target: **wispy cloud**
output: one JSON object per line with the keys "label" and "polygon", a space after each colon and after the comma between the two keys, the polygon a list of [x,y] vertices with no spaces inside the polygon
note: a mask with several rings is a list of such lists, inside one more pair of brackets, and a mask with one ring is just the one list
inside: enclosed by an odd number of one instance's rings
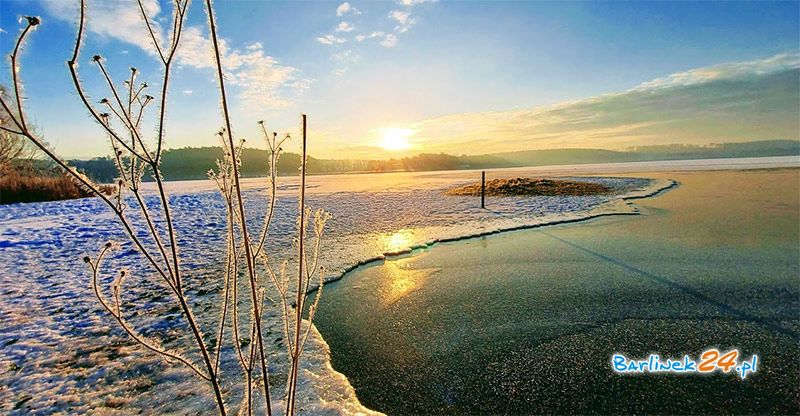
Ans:
{"label": "wispy cloud", "polygon": [[361,58],[350,49],[333,54],[331,57],[332,59],[343,63],[348,63],[355,62]]}
{"label": "wispy cloud", "polygon": [[394,10],[389,13],[389,17],[395,20],[399,23],[404,25],[408,23],[409,23],[410,20],[409,15],[410,17],[410,12],[406,12],[398,10]]}
{"label": "wispy cloud", "polygon": [[439,1],[437,0],[399,0],[398,3],[399,4],[406,6],[413,6],[418,4],[429,3],[435,3]]}
{"label": "wispy cloud", "polygon": [[[250,44],[242,49],[232,47],[226,39],[220,39],[220,48],[228,82],[232,85],[239,87],[239,101],[247,108],[282,108],[288,106],[290,102],[286,95],[293,95],[301,92],[305,89],[297,85],[308,85],[307,80],[301,79],[296,68],[279,63],[276,59],[266,54],[263,45],[258,42]],[[131,1],[123,2],[92,2],[91,19],[87,19],[87,27],[92,33],[134,45],[155,57],[155,49],[147,32],[137,5]],[[176,55],[178,64],[200,69],[213,69],[212,46],[203,26],[186,25],[183,31],[181,44]],[[74,4],[58,0],[43,0],[44,6],[53,17],[70,22],[76,18],[77,10]],[[164,18],[158,0],[145,0],[144,5],[148,16],[152,19],[157,39],[163,45],[167,30],[158,22]]]}
{"label": "wispy cloud", "polygon": [[[92,2],[91,7],[91,19],[87,19],[87,26],[88,30],[101,36],[121,40],[139,47],[155,55],[155,51],[152,41],[144,28],[140,11],[138,5],[134,2]],[[51,16],[64,21],[73,22],[77,19],[78,8],[76,3],[58,0],[41,0],[44,6]],[[155,32],[158,36],[160,42],[164,40],[163,30],[156,18],[161,12],[160,3],[156,0],[143,0],[142,4],[147,14],[153,21]]]}
{"label": "wispy cloud", "polygon": [[340,22],[336,29],[336,32],[350,32],[354,29],[353,26],[348,23],[348,22],[343,21],[341,22]]}
{"label": "wispy cloud", "polygon": [[399,33],[404,33],[408,31],[415,23],[415,19],[410,17],[410,12],[397,10],[393,10],[389,13],[389,17],[394,20],[398,23],[395,27],[395,31]]}
{"label": "wispy cloud", "polygon": [[718,64],[710,67],[693,69],[688,71],[677,73],[640,84],[633,90],[648,90],[698,84],[716,80],[732,79],[762,75],[762,74],[800,67],[800,56],[796,53],[782,53],[766,59]]}
{"label": "wispy cloud", "polygon": [[392,34],[387,34],[380,43],[382,47],[383,46],[389,48],[396,46],[398,39],[396,35]]}
{"label": "wispy cloud", "polygon": [[326,45],[330,45],[341,44],[346,42],[346,39],[338,37],[334,36],[336,35],[328,34],[330,35],[325,35],[317,38],[317,41],[322,44]]}
{"label": "wispy cloud", "polygon": [[[399,35],[406,33],[417,23],[417,19],[412,15],[412,11],[416,5],[424,3],[435,3],[437,0],[399,0],[385,16],[393,24],[387,28],[385,23],[378,22],[377,28],[379,29],[383,26],[383,30],[374,30],[369,34],[363,33],[359,33],[351,38],[357,42],[361,43],[369,39],[374,39],[377,44],[385,48],[392,48],[398,45],[399,41]],[[347,2],[339,5],[336,10],[337,16],[342,16],[348,13],[361,14]],[[334,35],[327,35],[316,39],[321,43],[329,45],[344,43],[344,38],[338,38]],[[349,22],[341,21],[334,31],[337,33],[346,32],[351,32],[354,28]]]}
{"label": "wispy cloud", "polygon": [[398,40],[397,36],[391,33],[387,33],[383,31],[375,31],[367,35],[358,35],[355,37],[356,41],[361,42],[367,39],[377,39],[380,45],[384,47],[390,48],[396,46]]}
{"label": "wispy cloud", "polygon": [[260,42],[255,42],[251,44],[250,44],[245,47],[245,49],[250,50],[263,50],[263,44]]}
{"label": "wispy cloud", "polygon": [[341,17],[349,13],[355,15],[360,15],[361,13],[359,10],[351,6],[349,2],[344,2],[337,7],[336,11],[336,15]]}
{"label": "wispy cloud", "polygon": [[582,147],[623,148],[627,146],[678,143],[708,144],[716,142],[773,139],[800,139],[800,56],[796,53],[785,53],[764,59],[723,64],[681,72],[643,83],[625,92],[604,95],[545,107],[519,110],[460,114],[434,118],[407,125],[419,131],[417,136],[427,151],[481,153],[556,147]]}

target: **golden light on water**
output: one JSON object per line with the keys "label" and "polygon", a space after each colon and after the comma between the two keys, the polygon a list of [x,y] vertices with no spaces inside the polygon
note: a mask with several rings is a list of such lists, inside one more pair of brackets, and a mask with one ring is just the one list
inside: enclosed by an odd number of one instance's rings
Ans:
{"label": "golden light on water", "polygon": [[412,147],[408,138],[414,133],[414,130],[401,128],[384,128],[379,130],[381,137],[378,146],[386,150],[393,151],[406,150]]}
{"label": "golden light on water", "polygon": [[424,285],[431,276],[440,271],[440,269],[432,268],[415,268],[413,258],[404,258],[402,259],[388,261],[384,264],[383,271],[385,277],[380,289],[380,304],[386,308],[405,298]]}
{"label": "golden light on water", "polygon": [[[393,304],[418,288],[429,276],[439,270],[433,269],[417,269],[412,266],[415,261],[415,257],[403,257],[397,258],[389,257],[382,267],[386,277],[380,287],[381,297],[381,304],[388,306]],[[413,230],[406,229],[390,234],[384,234],[381,239],[384,253],[398,253],[408,249],[419,241]]]}
{"label": "golden light on water", "polygon": [[406,295],[414,289],[417,285],[416,273],[412,270],[404,270],[398,262],[386,262],[386,269],[388,278],[388,283],[385,288],[385,293],[382,300],[384,305],[390,305]]}
{"label": "golden light on water", "polygon": [[409,248],[413,243],[414,234],[409,230],[401,230],[391,234],[383,235],[383,251],[386,253],[394,253]]}

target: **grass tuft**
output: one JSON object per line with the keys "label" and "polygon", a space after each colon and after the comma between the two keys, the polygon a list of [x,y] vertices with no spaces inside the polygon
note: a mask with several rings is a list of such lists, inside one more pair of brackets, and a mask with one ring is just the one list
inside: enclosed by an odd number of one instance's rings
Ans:
{"label": "grass tuft", "polygon": [[[69,177],[64,175],[25,174],[15,171],[0,177],[0,204],[7,204],[25,202],[35,202],[74,199],[94,196],[93,192],[82,187]],[[100,190],[104,193],[110,195],[116,189],[111,185],[100,185]]]}
{"label": "grass tuft", "polygon": [[[584,196],[608,194],[612,192],[611,188],[605,185],[596,183],[567,180],[553,179],[523,178],[506,178],[502,179],[494,179],[486,181],[485,195],[491,196]],[[447,190],[445,195],[460,196],[481,196],[481,186],[479,182]]]}

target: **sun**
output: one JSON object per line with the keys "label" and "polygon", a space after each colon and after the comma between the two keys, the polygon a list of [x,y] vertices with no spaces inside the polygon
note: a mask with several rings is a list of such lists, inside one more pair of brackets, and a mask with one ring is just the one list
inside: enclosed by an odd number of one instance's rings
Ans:
{"label": "sun", "polygon": [[415,130],[399,128],[384,128],[379,130],[381,134],[381,139],[377,146],[389,151],[396,151],[409,149],[411,145],[409,141],[409,136],[413,134]]}

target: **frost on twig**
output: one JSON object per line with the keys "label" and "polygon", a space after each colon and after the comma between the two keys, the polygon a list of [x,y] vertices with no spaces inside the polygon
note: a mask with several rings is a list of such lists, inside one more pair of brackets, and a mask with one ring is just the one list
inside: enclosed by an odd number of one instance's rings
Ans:
{"label": "frost on twig", "polygon": [[[11,54],[13,96],[0,94],[0,103],[10,119],[0,126],[4,133],[22,135],[79,183],[97,195],[112,212],[136,251],[144,260],[135,273],[126,268],[115,270],[105,262],[120,245],[106,241],[96,258],[84,257],[91,271],[91,287],[101,306],[134,342],[169,362],[183,365],[208,384],[219,413],[225,416],[230,406],[221,385],[236,385],[226,379],[241,377],[243,402],[237,407],[240,413],[252,414],[259,391],[263,399],[265,412],[270,416],[273,408],[267,359],[270,355],[264,344],[264,309],[275,308],[287,341],[287,383],[283,396],[288,414],[296,414],[295,401],[299,362],[322,291],[324,268],[318,266],[324,227],[330,215],[321,210],[313,212],[305,206],[306,126],[303,114],[303,142],[298,230],[296,274],[286,258],[275,264],[270,228],[277,201],[278,164],[288,135],[269,134],[263,122],[258,122],[269,149],[268,208],[257,234],[250,234],[240,181],[240,172],[244,140],[234,141],[224,82],[224,73],[211,0],[205,0],[221,100],[224,126],[217,134],[221,140],[224,155],[208,175],[218,188],[225,205],[226,220],[224,257],[222,262],[220,303],[214,316],[213,338],[206,337],[192,306],[199,302],[185,288],[185,270],[181,265],[178,232],[173,226],[173,216],[160,165],[166,139],[165,126],[171,70],[179,47],[189,0],[173,0],[171,28],[165,37],[151,19],[141,0],[136,2],[147,33],[158,55],[161,75],[160,90],[150,95],[147,82],[139,81],[141,72],[132,66],[118,83],[101,55],[93,54],[90,63],[106,94],[98,100],[91,100],[78,70],[83,43],[87,9],[85,0],[81,0],[77,32],[71,57],[67,62],[72,84],[83,106],[107,138],[118,173],[116,194],[106,196],[93,181],[70,166],[47,146],[42,138],[26,123],[19,56],[27,36],[41,23],[37,17],[28,17]],[[152,319],[165,319],[156,313],[125,301],[128,288],[140,288],[150,276],[156,276],[159,288],[180,313],[186,329],[184,346],[179,351],[166,347],[157,334],[137,327],[130,317],[150,314]],[[148,138],[142,125],[146,113],[155,107],[155,137]],[[155,198],[147,205],[140,185],[147,176],[155,183]],[[225,351],[233,351],[239,370],[225,367]],[[309,290],[318,290],[309,303]],[[311,236],[304,233],[311,226]]]}

